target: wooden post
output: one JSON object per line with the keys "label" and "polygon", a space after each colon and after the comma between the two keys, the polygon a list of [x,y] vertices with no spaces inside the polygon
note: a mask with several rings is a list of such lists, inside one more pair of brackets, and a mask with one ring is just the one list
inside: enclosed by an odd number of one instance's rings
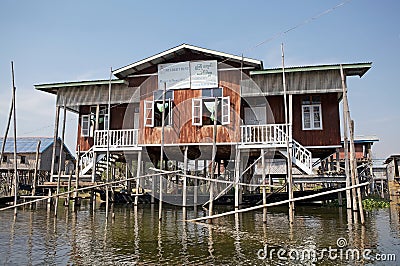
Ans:
{"label": "wooden post", "polygon": [[[217,149],[216,145],[217,137],[217,109],[218,99],[219,98],[215,97],[214,102],[214,111],[213,136],[212,154],[211,173],[211,179],[214,179],[215,169],[215,165]],[[210,181],[209,198],[209,215],[212,215],[213,211],[214,185],[215,187],[215,185],[213,181]],[[212,222],[211,219],[210,222]]]}
{"label": "wooden post", "polygon": [[62,166],[62,159],[64,143],[65,134],[66,118],[66,106],[64,101],[63,113],[63,117],[62,134],[60,146],[59,156],[58,165],[58,174],[57,187],[57,191],[56,193],[57,195],[55,203],[55,210],[54,215],[57,216],[57,211],[58,207],[59,197],[58,195],[60,191],[60,182]]}
{"label": "wooden post", "polygon": [[[195,208],[196,208],[198,201],[198,179],[195,179],[194,182],[194,198],[193,200],[194,204],[193,204]],[[195,176],[197,176],[198,166],[198,161],[199,160],[195,159]]]}
{"label": "wooden post", "polygon": [[11,101],[11,104],[9,114],[8,121],[6,129],[4,138],[2,144],[1,152],[0,157],[0,165],[2,164],[3,160],[4,152],[6,141],[8,137],[9,128],[10,126],[13,113],[14,105],[13,101]]}
{"label": "wooden post", "polygon": [[140,182],[141,169],[142,159],[142,151],[139,151],[138,154],[137,166],[137,170],[136,177],[137,177],[136,182],[136,190],[135,201],[134,205],[137,206],[138,204],[138,197]]}
{"label": "wooden post", "polygon": [[[72,191],[71,190],[72,176],[72,172],[70,175],[69,173],[68,182],[68,192]],[[67,196],[66,200],[64,205],[67,206],[69,206],[70,199],[71,195],[71,193],[68,193]]]}
{"label": "wooden post", "polygon": [[[162,104],[163,112],[162,110],[161,133],[161,142],[160,161],[160,169],[163,170],[164,168],[163,164],[164,158],[163,159],[164,153],[164,147],[165,127],[165,102],[166,86],[166,82],[164,82],[163,92],[162,97]],[[159,221],[163,220],[162,219],[162,213],[163,193],[163,177],[161,174],[159,177],[159,204]]]}
{"label": "wooden post", "polygon": [[[259,155],[263,158],[261,158],[262,162],[262,191],[263,201],[263,205],[266,205],[267,198],[266,195],[266,179],[265,162],[265,155],[264,157],[265,152],[263,148],[261,150],[261,155]],[[266,223],[267,221],[266,208],[264,208],[263,215],[263,223]]]}
{"label": "wooden post", "polygon": [[[14,205],[18,204],[17,203],[18,195],[18,187],[19,183],[18,179],[18,175],[17,148],[17,143],[16,145],[17,139],[17,128],[16,130],[17,125],[16,120],[16,90],[14,76],[14,67],[13,62],[11,62],[12,74],[12,87],[13,85],[12,92],[13,112],[13,123],[14,143]],[[17,208],[14,208],[14,216],[18,215],[17,214]],[[6,140],[2,141],[5,142]]]}
{"label": "wooden post", "polygon": [[[350,121],[350,125],[349,129],[350,133],[350,167],[351,181],[352,185],[356,185],[356,179],[358,178],[357,173],[356,159],[354,143],[353,126],[353,122],[354,121],[350,120],[350,116],[348,114],[348,121]],[[351,191],[352,195],[352,207],[353,211],[357,211],[358,210],[357,203],[357,192],[355,188],[354,187]]]}
{"label": "wooden post", "polygon": [[240,160],[240,156],[241,156],[239,147],[236,144],[235,162],[235,181],[234,185],[235,195],[235,208],[239,208],[240,202],[240,188],[238,183],[240,182],[241,173],[240,172],[240,165],[241,167]]}
{"label": "wooden post", "polygon": [[79,180],[80,162],[80,145],[78,145],[77,148],[77,159],[76,164],[75,177],[76,175],[75,184],[74,202],[73,206],[74,205],[75,207],[78,203],[78,196]]}
{"label": "wooden post", "polygon": [[340,166],[340,152],[339,148],[336,148],[336,172],[339,173],[341,171]]}
{"label": "wooden post", "polygon": [[[357,174],[357,167],[355,158],[354,137],[354,122],[355,121],[351,120],[350,131],[350,140],[353,152],[354,159],[353,160],[354,162],[352,166],[353,166],[353,170],[355,174],[355,184],[352,185],[359,185],[359,179]],[[356,191],[357,193],[358,207],[360,215],[360,221],[363,226],[365,224],[365,220],[362,203],[362,199],[361,188],[357,186]]]}
{"label": "wooden post", "polygon": [[[182,200],[182,204],[185,208],[187,204],[187,177],[185,176],[183,178],[183,183]],[[184,175],[188,175],[187,174],[188,168],[188,146],[185,146],[184,151]],[[184,218],[186,218],[185,216]]]}
{"label": "wooden post", "polygon": [[[344,146],[345,167],[346,183],[346,187],[350,187],[351,186],[350,177],[349,160],[348,149],[348,117],[347,115],[348,111],[347,94],[347,90],[345,82],[345,78],[342,65],[340,65],[341,81],[342,85],[343,101],[343,124]],[[351,196],[351,192],[350,190],[346,190],[346,203],[347,209],[351,209],[352,207]]]}
{"label": "wooden post", "polygon": [[[293,197],[293,189],[292,166],[292,142],[291,125],[289,125],[292,116],[291,112],[289,114],[288,108],[286,86],[285,72],[284,49],[283,44],[281,45],[282,55],[282,75],[284,94],[284,99],[285,119],[287,139],[286,140],[287,164],[287,180],[288,186],[289,208],[289,219],[290,223],[294,223],[294,202],[292,201]],[[291,110],[292,100],[292,96],[289,94],[289,106],[290,112]]]}
{"label": "wooden post", "polygon": [[37,180],[38,171],[39,161],[39,154],[40,150],[41,140],[39,140],[37,144],[36,153],[35,166],[33,179],[32,184],[32,196],[35,196],[36,192]]}
{"label": "wooden post", "polygon": [[[112,67],[110,70],[109,84],[108,91],[108,102],[107,106],[108,110],[107,131],[107,148],[106,159],[107,157],[106,166],[106,172],[107,170],[106,177],[106,182],[108,183],[109,182],[109,178],[110,152],[110,142],[111,138],[110,134],[110,130],[111,110],[111,91],[112,87],[111,83],[112,75]],[[107,186],[105,187],[106,191],[106,209],[105,218],[108,219],[109,213],[109,187]]]}

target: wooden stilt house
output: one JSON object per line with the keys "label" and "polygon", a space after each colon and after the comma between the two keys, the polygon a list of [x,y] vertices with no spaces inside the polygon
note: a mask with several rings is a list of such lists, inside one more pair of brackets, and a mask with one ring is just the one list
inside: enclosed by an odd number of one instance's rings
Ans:
{"label": "wooden stilt house", "polygon": [[[233,171],[238,167],[243,171],[260,157],[261,150],[268,154],[270,174],[285,175],[286,168],[280,166],[279,160],[285,160],[288,156],[286,146],[290,143],[295,175],[314,175],[313,162],[333,154],[341,145],[339,105],[342,99],[340,64],[292,67],[286,68],[284,74],[282,68],[264,69],[262,61],[185,44],[173,48],[113,71],[114,80],[78,81],[35,85],[35,89],[57,95],[56,108],[62,107],[79,114],[77,140],[81,153],[81,174],[91,174],[93,181],[101,177],[99,169],[108,149],[117,159],[126,158],[151,162],[156,167],[160,167],[161,148],[164,153],[163,160],[184,162],[184,152],[187,147],[187,159],[202,163],[204,171],[210,174],[211,168],[205,167],[207,160],[216,163],[214,175]],[[345,77],[356,76],[362,77],[371,67],[371,63],[342,64]],[[251,182],[252,176],[257,175],[257,167],[253,165],[241,179],[245,182]],[[286,95],[283,86],[283,73],[286,78]],[[216,149],[216,156],[212,158],[213,144]],[[288,112],[285,118],[285,98]],[[147,156],[138,156],[139,152]],[[108,103],[112,106],[109,112]],[[111,93],[109,102],[109,88]]]}

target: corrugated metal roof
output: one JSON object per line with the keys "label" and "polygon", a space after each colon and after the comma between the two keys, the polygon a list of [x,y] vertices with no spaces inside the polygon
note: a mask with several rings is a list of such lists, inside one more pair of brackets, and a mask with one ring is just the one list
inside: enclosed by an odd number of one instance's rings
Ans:
{"label": "corrugated metal roof", "polygon": [[[350,76],[357,75],[361,77],[371,68],[373,62],[367,62],[363,63],[359,63],[341,64],[321,65],[302,66],[290,67],[285,67],[285,72],[288,73],[293,72],[312,71],[335,70],[340,70],[340,66],[342,66],[345,72],[345,75]],[[282,73],[282,68],[273,68],[269,69],[250,71],[250,75],[256,75],[269,74]]]}
{"label": "corrugated metal roof", "polygon": [[[36,153],[37,144],[40,139],[41,142],[40,148],[39,152],[41,153],[51,146],[53,142],[53,138],[51,137],[21,137],[17,138],[17,153]],[[4,152],[7,153],[14,153],[14,138],[7,138],[7,139]],[[1,148],[4,138],[0,138],[0,146]]]}
{"label": "corrugated metal roof", "polygon": [[[57,90],[60,88],[75,87],[87,86],[91,86],[108,85],[110,82],[109,80],[93,80],[91,81],[82,81],[64,82],[58,83],[38,84],[34,85],[35,89],[56,94],[57,94]],[[111,80],[111,84],[127,84],[126,80],[114,79],[112,80]]]}

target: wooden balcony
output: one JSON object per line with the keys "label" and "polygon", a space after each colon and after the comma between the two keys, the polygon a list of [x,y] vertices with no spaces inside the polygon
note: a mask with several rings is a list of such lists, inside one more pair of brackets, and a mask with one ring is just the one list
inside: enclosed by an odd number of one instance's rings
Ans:
{"label": "wooden balcony", "polygon": [[[138,139],[139,129],[123,129],[119,130],[96,130],[94,138],[94,149],[100,151],[105,150],[109,147],[112,151],[123,150],[138,150],[142,149],[138,145]],[[109,135],[109,145],[107,142]]]}
{"label": "wooden balcony", "polygon": [[287,139],[287,135],[286,132],[288,127],[284,124],[267,124],[263,125],[241,125],[241,145],[246,146],[250,145],[255,146],[259,145],[273,147],[285,147]]}

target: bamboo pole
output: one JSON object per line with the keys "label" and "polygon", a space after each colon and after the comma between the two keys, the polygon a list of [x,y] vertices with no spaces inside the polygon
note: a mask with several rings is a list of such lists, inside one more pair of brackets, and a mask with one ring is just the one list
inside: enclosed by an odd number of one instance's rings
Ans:
{"label": "bamboo pole", "polygon": [[[13,112],[13,124],[14,144],[14,205],[18,204],[17,203],[18,195],[18,168],[17,163],[18,165],[17,158],[17,132],[16,105],[16,91],[14,75],[14,65],[12,60],[11,64],[12,72],[12,92]],[[14,216],[18,215],[17,214],[17,208],[14,208]]]}
{"label": "bamboo pole", "polygon": [[[358,208],[360,215],[360,221],[363,226],[365,224],[365,220],[362,203],[362,196],[360,187],[357,187],[356,190],[357,194]],[[354,122],[355,121],[351,120],[350,129],[350,141],[352,148],[353,152],[355,150],[354,145]],[[359,179],[357,174],[355,177],[355,185],[358,185],[359,183]],[[354,162],[353,166],[355,173],[357,170],[356,162],[354,159]],[[355,152],[354,154],[354,158],[355,158]]]}
{"label": "bamboo pole", "polygon": [[295,202],[296,201],[304,200],[326,195],[334,193],[338,193],[338,192],[351,189],[355,187],[361,187],[370,184],[367,182],[357,185],[328,191],[321,192],[316,194],[310,195],[294,198],[290,200],[284,200],[279,202],[269,203],[265,205],[259,205],[247,208],[241,209],[236,209],[233,211],[226,212],[210,216],[206,216],[193,219],[186,220],[186,222],[194,222],[213,219],[226,216],[233,214],[246,212],[263,208],[268,207],[276,206],[289,203],[291,201]]}
{"label": "bamboo pole", "polygon": [[[109,84],[108,93],[108,111],[107,130],[107,150],[106,155],[107,159],[106,168],[106,181],[108,184],[109,180],[109,174],[110,154],[110,130],[111,110],[111,87],[112,71],[112,67],[110,70]],[[106,186],[106,209],[105,218],[108,219],[109,213],[109,188],[110,187]],[[95,162],[96,161],[92,162],[95,163]]]}
{"label": "bamboo pole", "polygon": [[[56,149],[58,134],[59,120],[60,106],[57,106],[57,103],[56,106],[55,122],[54,131],[53,143],[52,152],[52,157],[50,175],[50,182],[53,182],[54,169],[56,153]],[[51,197],[49,197],[48,206],[50,209]],[[49,188],[48,194],[51,196],[52,191]]]}
{"label": "bamboo pole", "polygon": [[[70,191],[71,191],[72,175],[73,174],[70,174],[68,180],[68,186],[67,190]],[[71,195],[71,193],[69,193],[68,192],[66,201],[64,205],[67,206],[69,206],[70,199]]]}
{"label": "bamboo pole", "polygon": [[[347,90],[345,82],[345,78],[344,74],[343,67],[344,66],[340,65],[340,70],[342,87],[343,99],[343,125],[344,145],[345,167],[346,183],[346,187],[349,187],[351,185],[350,178],[349,158],[348,151],[348,117],[347,115],[348,111],[347,94]],[[346,190],[346,201],[347,209],[351,209],[352,208],[351,197],[351,192],[350,190]]]}
{"label": "bamboo pole", "polygon": [[291,131],[291,127],[289,127],[289,120],[290,120],[288,112],[286,83],[285,72],[284,48],[283,43],[282,42],[281,48],[282,56],[282,75],[284,94],[284,101],[285,117],[286,133],[287,137],[286,141],[287,163],[287,180],[288,186],[289,208],[289,219],[290,223],[294,223],[294,202],[290,200],[292,200],[294,196],[293,192],[293,188],[292,165],[292,146]]}
{"label": "bamboo pole", "polygon": [[[63,114],[62,135],[61,139],[58,164],[58,175],[57,186],[57,190],[56,194],[59,194],[60,186],[60,182],[62,166],[62,159],[64,143],[65,135],[66,117],[66,106],[64,101]],[[59,197],[56,197],[55,206],[55,210],[54,215],[56,218],[57,214],[57,211],[58,207]]]}
{"label": "bamboo pole", "polygon": [[4,153],[6,141],[8,137],[9,128],[10,128],[11,121],[13,114],[14,104],[12,100],[11,103],[9,114],[7,125],[4,138],[2,144],[0,158],[0,165],[2,164],[3,160]]}
{"label": "bamboo pole", "polygon": [[32,184],[32,191],[31,195],[34,196],[35,196],[36,192],[37,180],[38,169],[39,163],[39,155],[41,143],[41,140],[39,140],[37,144],[36,152],[35,165],[34,174]]}
{"label": "bamboo pole", "polygon": [[[74,208],[77,205],[78,201],[79,182],[79,178],[80,164],[80,145],[78,145],[77,148],[77,159],[76,164],[75,177],[76,175],[75,184],[74,202]],[[50,194],[49,196],[51,196]]]}

